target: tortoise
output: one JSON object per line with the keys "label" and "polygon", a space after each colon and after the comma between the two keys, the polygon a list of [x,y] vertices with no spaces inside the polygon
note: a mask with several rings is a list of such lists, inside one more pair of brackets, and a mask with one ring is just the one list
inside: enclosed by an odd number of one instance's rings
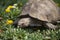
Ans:
{"label": "tortoise", "polygon": [[59,19],[60,21],[59,17],[60,19],[59,14],[60,16],[58,9],[58,8],[54,1],[52,0],[28,0],[28,1],[22,8],[22,12],[17,19],[17,20],[14,21],[14,25],[16,25],[22,28],[33,26],[37,26],[35,27],[40,26],[38,27],[42,26],[43,27],[42,25],[44,25],[44,27],[52,29],[57,29],[59,27],[55,25],[57,24],[55,24]]}

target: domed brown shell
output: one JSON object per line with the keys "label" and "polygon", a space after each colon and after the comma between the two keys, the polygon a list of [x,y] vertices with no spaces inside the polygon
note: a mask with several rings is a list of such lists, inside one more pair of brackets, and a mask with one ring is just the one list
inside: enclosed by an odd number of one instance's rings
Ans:
{"label": "domed brown shell", "polygon": [[39,20],[50,22],[54,21],[59,20],[59,16],[60,14],[58,12],[58,7],[56,5],[53,1],[54,0],[28,0],[28,1],[23,7],[22,14],[21,12],[20,16],[25,15],[29,14],[28,15]]}

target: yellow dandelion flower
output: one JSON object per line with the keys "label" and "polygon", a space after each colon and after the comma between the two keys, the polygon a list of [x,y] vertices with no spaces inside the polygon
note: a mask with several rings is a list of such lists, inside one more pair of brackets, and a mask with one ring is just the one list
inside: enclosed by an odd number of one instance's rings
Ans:
{"label": "yellow dandelion flower", "polygon": [[5,23],[9,24],[13,24],[13,20],[7,20],[7,22]]}
{"label": "yellow dandelion flower", "polygon": [[13,6],[8,6],[5,11],[8,12],[12,11],[9,9],[16,8]]}
{"label": "yellow dandelion flower", "polygon": [[8,9],[4,10],[8,13],[10,12],[10,9]]}
{"label": "yellow dandelion flower", "polygon": [[14,6],[8,6],[7,10],[8,9],[14,8]]}

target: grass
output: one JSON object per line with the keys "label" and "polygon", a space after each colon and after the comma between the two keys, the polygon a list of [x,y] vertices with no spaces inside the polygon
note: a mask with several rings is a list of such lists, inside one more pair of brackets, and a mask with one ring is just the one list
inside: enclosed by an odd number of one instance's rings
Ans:
{"label": "grass", "polygon": [[[48,29],[44,30],[41,30],[37,29],[39,30],[28,29],[16,28],[12,25],[13,21],[17,19],[17,16],[21,13],[21,9],[24,4],[25,4],[27,0],[0,0],[0,17],[4,18],[0,21],[0,40],[59,40],[60,38],[60,29],[56,30],[52,30]],[[13,7],[14,3],[15,5],[16,3],[15,8],[12,8],[8,9],[8,7],[12,5]],[[60,4],[60,0],[55,0],[56,3]],[[6,12],[6,9],[11,10],[8,12]],[[16,7],[16,5],[17,5],[17,6]],[[8,21],[7,22],[7,20],[8,20]],[[10,22],[10,20],[11,20],[11,21]]]}

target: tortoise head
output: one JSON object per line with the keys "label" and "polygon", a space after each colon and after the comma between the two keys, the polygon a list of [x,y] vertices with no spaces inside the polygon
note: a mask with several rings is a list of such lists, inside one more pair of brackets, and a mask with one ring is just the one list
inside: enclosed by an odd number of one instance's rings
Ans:
{"label": "tortoise head", "polygon": [[14,23],[14,25],[22,28],[27,27],[28,27],[31,21],[30,18],[20,18],[22,19],[17,19]]}

